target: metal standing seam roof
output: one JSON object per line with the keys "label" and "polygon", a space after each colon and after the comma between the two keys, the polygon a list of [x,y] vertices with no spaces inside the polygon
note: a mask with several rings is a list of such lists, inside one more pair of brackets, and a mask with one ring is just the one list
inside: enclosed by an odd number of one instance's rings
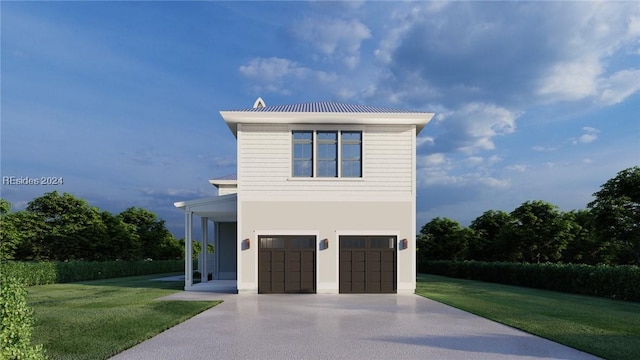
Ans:
{"label": "metal standing seam roof", "polygon": [[218,180],[222,181],[233,180],[237,180],[237,174],[228,174],[228,175],[217,177],[210,180]]}
{"label": "metal standing seam roof", "polygon": [[348,104],[332,102],[312,102],[308,103],[285,105],[268,106],[264,107],[240,109],[236,110],[228,110],[231,112],[291,112],[314,113],[417,113],[426,113],[421,111],[414,111],[402,109],[396,109],[373,106]]}

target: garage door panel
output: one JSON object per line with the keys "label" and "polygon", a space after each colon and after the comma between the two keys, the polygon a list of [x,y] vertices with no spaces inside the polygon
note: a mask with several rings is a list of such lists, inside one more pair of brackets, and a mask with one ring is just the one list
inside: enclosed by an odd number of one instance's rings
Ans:
{"label": "garage door panel", "polygon": [[396,237],[370,236],[340,236],[339,241],[340,250],[339,269],[339,289],[341,293],[396,293]]}
{"label": "garage door panel", "polygon": [[393,272],[395,269],[395,264],[392,262],[386,262],[379,264],[380,266],[380,271],[387,272]]}
{"label": "garage door panel", "polygon": [[268,237],[259,237],[259,261],[258,278],[259,293],[315,293],[316,280],[315,267],[315,248],[316,238],[309,236],[270,236]]}
{"label": "garage door panel", "polygon": [[285,261],[285,255],[284,251],[279,250],[277,251],[271,251],[271,261],[274,262],[281,262]]}
{"label": "garage door panel", "polygon": [[394,262],[395,252],[388,251],[384,251],[382,252],[381,253],[381,261],[388,262]]}
{"label": "garage door panel", "polygon": [[365,272],[360,272],[354,271],[352,272],[352,276],[351,278],[353,282],[364,282],[365,280]]}
{"label": "garage door panel", "polygon": [[285,272],[283,271],[274,271],[272,272],[271,273],[271,281],[284,282],[285,280]]}
{"label": "garage door panel", "polygon": [[381,280],[381,274],[378,272],[370,272],[367,274],[367,278],[368,282],[372,282],[379,283]]}
{"label": "garage door panel", "polygon": [[270,263],[270,264],[272,271],[284,272],[285,266],[284,262],[273,262],[275,263]]}
{"label": "garage door panel", "polygon": [[289,261],[287,264],[287,272],[290,273],[299,273],[301,270],[301,266],[299,261]]}
{"label": "garage door panel", "polygon": [[380,274],[381,278],[381,282],[393,282],[395,279],[395,274],[394,274],[390,272],[383,272]]}
{"label": "garage door panel", "polygon": [[367,264],[368,271],[371,271],[378,272],[381,270],[381,266],[380,262],[371,262]]}
{"label": "garage door panel", "polygon": [[352,254],[352,260],[350,261],[357,262],[365,262],[366,256],[366,252],[364,251],[353,251]]}
{"label": "garage door panel", "polygon": [[351,291],[348,292],[358,293],[362,293],[366,292],[365,282],[352,282]]}
{"label": "garage door panel", "polygon": [[287,260],[290,261],[294,261],[298,262],[301,260],[301,256],[299,251],[293,251],[289,250],[291,251],[287,251],[286,256]]}
{"label": "garage door panel", "polygon": [[304,273],[311,272],[315,272],[315,264],[312,262],[303,262],[299,265],[301,266],[301,271]]}

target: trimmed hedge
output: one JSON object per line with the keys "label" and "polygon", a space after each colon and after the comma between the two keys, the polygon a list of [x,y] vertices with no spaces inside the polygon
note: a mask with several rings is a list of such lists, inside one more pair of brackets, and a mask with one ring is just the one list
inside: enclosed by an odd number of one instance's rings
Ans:
{"label": "trimmed hedge", "polygon": [[537,264],[500,262],[460,261],[442,261],[430,261],[418,263],[418,272],[475,280],[551,290],[631,301],[640,301],[640,267],[627,265],[619,266],[598,265],[543,263]]}
{"label": "trimmed hedge", "polygon": [[12,261],[0,262],[0,274],[20,278],[26,286],[84,281],[161,273],[177,272],[184,271],[184,260],[159,260],[157,261],[121,261],[87,262],[76,261],[62,262],[18,262]]}
{"label": "trimmed hedge", "polygon": [[24,285],[20,280],[14,277],[6,276],[0,272],[0,316],[0,359],[13,360],[41,360],[47,358],[41,345],[32,346],[31,342],[33,319],[33,310],[28,307],[27,302],[27,292]]}

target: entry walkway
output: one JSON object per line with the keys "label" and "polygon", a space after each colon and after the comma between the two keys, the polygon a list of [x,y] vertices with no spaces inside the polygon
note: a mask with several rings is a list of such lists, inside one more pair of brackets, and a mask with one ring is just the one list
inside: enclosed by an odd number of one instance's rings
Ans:
{"label": "entry walkway", "polygon": [[415,295],[239,295],[183,292],[172,295],[165,299],[195,300],[222,299],[223,303],[196,316],[118,355],[114,359],[375,359],[535,359],[592,360],[596,357]]}

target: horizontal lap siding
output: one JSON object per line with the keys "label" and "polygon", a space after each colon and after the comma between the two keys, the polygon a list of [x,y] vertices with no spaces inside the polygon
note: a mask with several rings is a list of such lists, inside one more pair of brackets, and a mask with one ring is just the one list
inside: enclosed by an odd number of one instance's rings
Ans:
{"label": "horizontal lap siding", "polygon": [[238,133],[239,157],[239,190],[245,196],[302,196],[310,194],[325,196],[343,196],[410,195],[412,187],[412,132],[410,126],[368,126],[363,131],[364,179],[342,179],[301,180],[291,177],[291,140],[289,127],[285,125],[244,125]]}

